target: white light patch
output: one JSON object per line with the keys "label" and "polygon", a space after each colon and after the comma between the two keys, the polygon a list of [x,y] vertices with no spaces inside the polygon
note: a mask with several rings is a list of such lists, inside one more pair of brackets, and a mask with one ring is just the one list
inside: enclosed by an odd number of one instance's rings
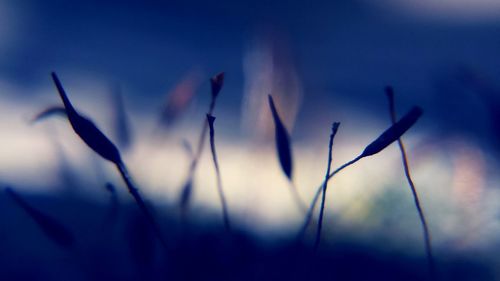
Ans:
{"label": "white light patch", "polygon": [[[500,226],[496,218],[499,210],[498,196],[496,175],[489,176],[485,169],[492,164],[487,161],[484,150],[464,139],[459,141],[461,150],[448,142],[433,143],[433,148],[426,150],[418,147],[420,142],[432,133],[416,128],[409,131],[404,137],[412,173],[430,229],[434,245],[452,245],[455,250],[474,250],[498,241],[496,233]],[[33,126],[28,124],[29,118],[49,104],[61,104],[53,87],[36,90],[41,95],[27,95],[35,90],[12,86],[0,82],[0,133],[0,183],[41,192],[63,186],[64,182],[57,170],[63,163],[57,153],[62,151],[78,180],[82,192],[98,194],[105,182],[112,182],[124,199],[132,200],[113,165],[101,159],[78,138],[64,118],[50,118]],[[399,150],[393,145],[380,153],[362,160],[337,175],[330,181],[326,198],[325,233],[346,230],[355,235],[369,238],[377,234],[389,237],[404,248],[409,244],[420,245],[421,229],[409,187],[404,177]],[[304,215],[294,201],[290,191],[290,185],[280,168],[273,143],[257,143],[247,140],[235,140],[231,136],[220,134],[216,123],[216,144],[223,185],[232,221],[260,233],[296,233],[304,220]],[[188,170],[189,158],[181,145],[181,139],[186,139],[196,146],[200,130],[200,118],[192,118],[168,137],[156,142],[152,134],[156,118],[154,111],[134,111],[132,107],[130,118],[134,122],[135,142],[133,149],[122,154],[130,172],[145,198],[160,204],[164,202],[175,208]],[[325,175],[328,139],[315,143],[318,137],[294,143],[294,183],[305,202],[309,203]],[[72,77],[65,74],[62,79],[68,94],[78,109],[88,114],[98,125],[105,124],[110,105],[103,102],[106,89],[99,81]],[[221,215],[221,206],[217,192],[214,168],[206,139],[206,146],[196,173],[192,211],[211,209],[212,214]],[[354,158],[375,138],[384,130],[385,126],[373,125],[357,130],[341,127],[334,145],[333,169]],[[352,114],[367,124],[368,117]],[[109,128],[98,126],[109,136]],[[464,218],[470,219],[471,224],[464,224]]]}

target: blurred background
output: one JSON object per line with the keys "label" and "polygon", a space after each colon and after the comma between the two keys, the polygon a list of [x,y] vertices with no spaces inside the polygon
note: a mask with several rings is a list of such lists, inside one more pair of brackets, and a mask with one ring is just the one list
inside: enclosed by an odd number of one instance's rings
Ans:
{"label": "blurred background", "polygon": [[[333,168],[355,157],[390,124],[384,86],[394,86],[398,115],[402,116],[414,105],[422,106],[425,115],[404,136],[411,169],[430,228],[437,261],[463,255],[482,265],[496,278],[500,278],[500,259],[496,253],[500,246],[500,180],[499,169],[500,119],[500,62],[500,2],[492,0],[460,0],[298,1],[118,1],[18,1],[0,0],[0,182],[27,194],[74,194],[99,202],[106,202],[104,182],[114,182],[123,200],[130,200],[114,168],[100,159],[77,138],[65,118],[51,118],[35,124],[29,122],[38,112],[61,103],[50,77],[51,70],[57,72],[70,98],[80,112],[90,117],[121,149],[132,174],[146,197],[160,206],[175,206],[187,175],[191,150],[196,147],[210,99],[210,77],[224,70],[225,82],[214,112],[217,147],[224,187],[232,219],[236,224],[260,237],[285,237],[300,227],[304,216],[294,203],[287,178],[281,172],[274,145],[274,129],[266,97],[271,93],[292,139],[295,184],[302,198],[309,203],[325,174],[331,122],[342,122],[333,147]],[[411,193],[404,177],[399,149],[393,145],[381,153],[363,160],[332,179],[328,192],[324,240],[343,234],[357,241],[385,241],[389,248],[423,256],[422,232]],[[196,173],[192,212],[209,210],[218,218],[220,211],[213,166],[207,146]]]}

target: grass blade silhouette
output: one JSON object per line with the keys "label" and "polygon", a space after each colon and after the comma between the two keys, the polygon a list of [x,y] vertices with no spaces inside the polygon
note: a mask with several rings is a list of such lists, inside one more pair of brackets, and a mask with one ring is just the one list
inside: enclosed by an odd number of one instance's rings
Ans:
{"label": "grass blade silhouette", "polygon": [[207,114],[207,121],[209,125],[210,133],[210,143],[213,161],[216,173],[217,180],[217,184],[218,192],[220,197],[222,208],[224,223],[226,230],[231,230],[230,224],[227,204],[223,190],[222,186],[222,182],[221,175],[216,153],[214,135],[215,135],[214,131],[214,127],[215,117]]}
{"label": "grass blade silhouette", "polygon": [[124,163],[120,161],[116,166],[130,193],[145,216],[151,225],[153,230],[156,234],[157,237],[164,247],[167,248],[167,244],[163,237],[162,233],[159,226],[151,213],[148,208],[138,190],[135,186],[129,173]]}
{"label": "grass blade silhouette", "polygon": [[58,106],[51,106],[42,111],[33,117],[31,121],[29,122],[32,123],[32,124],[45,119],[49,117],[56,116],[62,116],[67,117],[66,111],[64,107]]}
{"label": "grass blade silhouette", "polygon": [[80,115],[73,106],[68,98],[62,85],[56,74],[53,72],[51,74],[56,87],[65,107],[68,119],[74,131],[88,146],[103,158],[115,164],[115,165],[126,184],[128,190],[147,219],[152,226],[158,238],[165,248],[167,245],[161,233],[160,229],[153,216],[150,212],[138,190],[133,183],[119,152],[115,145],[98,129],[92,121]]}
{"label": "grass blade silhouette", "polygon": [[305,222],[299,232],[299,237],[302,237],[305,233],[314,212],[315,207],[323,189],[323,184],[335,175],[346,168],[354,164],[363,158],[373,155],[381,151],[398,139],[409,129],[416,123],[423,113],[422,108],[415,106],[398,121],[386,130],[376,139],[365,148],[361,154],[352,160],[342,165],[331,173],[328,176],[318,188],[314,196],[305,218]]}
{"label": "grass blade silhouette", "polygon": [[28,214],[39,227],[44,234],[51,240],[60,246],[67,249],[71,247],[75,242],[74,236],[69,229],[65,227],[62,223],[51,217],[32,207],[19,196],[15,191],[8,187],[4,190],[14,201],[18,205]]}
{"label": "grass blade silhouette", "polygon": [[[401,153],[404,171],[406,178],[411,190],[414,200],[417,211],[422,225],[425,245],[425,249],[427,257],[429,269],[432,279],[435,275],[435,265],[433,256],[432,251],[431,241],[431,237],[426,220],[423,212],[415,185],[411,177],[406,151],[402,139],[398,138],[397,142]],[[396,121],[396,114],[394,98],[394,92],[392,87],[388,86],[385,90],[388,99],[390,118],[393,125]]]}
{"label": "grass blade silhouette", "polygon": [[270,108],[275,126],[275,135],[276,147],[281,167],[283,172],[287,177],[291,185],[291,192],[294,199],[299,208],[301,208],[304,212],[308,211],[306,205],[299,196],[298,191],[292,180],[293,174],[293,164],[291,148],[289,135],[278,113],[271,95],[268,95],[268,99]]}
{"label": "grass blade silhouette", "polygon": [[[192,193],[193,187],[193,180],[199,160],[203,151],[204,145],[205,140],[208,128],[208,123],[204,119],[202,130],[199,138],[197,147],[194,155],[191,161],[188,172],[188,176],[182,188],[179,201],[180,208],[182,213],[185,213],[189,204]],[[211,116],[214,110],[217,98],[223,86],[225,74],[223,71],[210,79],[211,87],[211,101],[209,107],[208,114]]]}
{"label": "grass blade silhouette", "polygon": [[398,121],[393,123],[393,125],[379,136],[377,139],[367,146],[361,155],[361,157],[371,156],[379,152],[384,149],[395,141],[397,141],[408,129],[412,127],[421,116],[423,112],[421,108],[415,106],[404,116]]}
{"label": "grass blade silhouette", "polygon": [[277,112],[273,99],[271,95],[268,96],[269,104],[274,122],[275,126],[275,134],[276,146],[278,153],[279,160],[283,171],[290,181],[292,180],[292,159],[290,143],[289,139],[289,135]]}
{"label": "grass blade silhouette", "polygon": [[332,126],[332,130],[330,135],[329,144],[328,161],[327,165],[327,169],[325,177],[325,180],[323,184],[322,193],[322,198],[319,216],[319,222],[318,220],[317,230],[314,247],[315,251],[318,248],[321,238],[322,225],[323,219],[327,188],[328,184],[328,180],[327,179],[330,173],[332,160],[332,153],[333,141],[339,127],[340,123],[336,122],[334,122]]}
{"label": "grass blade silhouette", "polygon": [[103,158],[116,164],[122,162],[120,154],[116,147],[95,125],[92,121],[80,115],[72,105],[65,92],[60,81],[55,73],[51,73],[52,77],[65,108],[69,122],[77,135],[93,150]]}

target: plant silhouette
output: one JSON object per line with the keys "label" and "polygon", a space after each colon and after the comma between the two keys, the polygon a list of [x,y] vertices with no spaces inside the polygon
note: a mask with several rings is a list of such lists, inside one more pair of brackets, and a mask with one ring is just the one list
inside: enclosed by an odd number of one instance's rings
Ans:
{"label": "plant silhouette", "polygon": [[165,247],[167,246],[159,227],[140,194],[138,188],[134,185],[129,173],[124,162],[123,162],[119,151],[115,145],[103,134],[91,120],[79,114],[73,106],[68,97],[57,75],[53,72],[51,75],[60,97],[62,100],[67,117],[73,129],[83,142],[88,145],[91,149],[103,158],[111,162],[115,165],[126,185],[130,194],[132,195],[135,201],[153,228],[157,237]]}
{"label": "plant silhouette", "polygon": [[[401,153],[402,158],[402,162],[404,170],[405,176],[412,192],[416,208],[422,225],[424,237],[426,254],[428,262],[429,270],[432,278],[435,278],[435,267],[433,255],[432,253],[431,238],[425,216],[422,209],[417,191],[413,180],[411,177],[407,155],[407,154],[402,140],[400,136],[397,140],[399,149]],[[396,114],[394,98],[394,92],[393,87],[389,86],[385,89],[388,100],[390,117],[392,124],[396,123]]]}
{"label": "plant silhouette", "polygon": [[[185,214],[187,210],[192,194],[194,175],[196,171],[197,165],[203,151],[206,136],[208,128],[208,124],[207,120],[204,120],[202,130],[198,141],[198,145],[193,156],[189,167],[188,174],[186,181],[181,189],[181,193],[179,201],[182,214]],[[223,86],[224,82],[225,73],[221,72],[210,79],[211,89],[211,99],[209,107],[207,114],[212,115],[215,107],[217,98]]]}
{"label": "plant silhouette", "polygon": [[297,187],[293,184],[293,168],[292,151],[290,142],[290,138],[289,134],[280,118],[273,99],[271,95],[268,95],[268,99],[270,108],[272,115],[275,127],[275,136],[276,148],[281,168],[284,174],[285,174],[289,181],[292,195],[294,200],[297,205],[303,212],[307,212],[307,208],[305,203],[302,200],[298,193]]}
{"label": "plant silhouette", "polygon": [[75,243],[75,239],[73,233],[63,224],[54,218],[38,210],[31,206],[19,195],[11,188],[7,187],[5,191],[14,201],[21,208],[29,215],[38,226],[43,233],[51,240],[60,246],[67,249],[71,248]]}
{"label": "plant silhouette", "polygon": [[303,236],[311,220],[316,204],[323,189],[324,183],[330,180],[335,175],[344,169],[354,164],[364,158],[378,153],[387,147],[395,141],[416,123],[423,113],[423,110],[419,107],[415,106],[398,121],[387,129],[377,138],[366,147],[360,155],[342,165],[327,176],[323,182],[317,189],[305,218],[304,223],[299,232],[299,237]]}

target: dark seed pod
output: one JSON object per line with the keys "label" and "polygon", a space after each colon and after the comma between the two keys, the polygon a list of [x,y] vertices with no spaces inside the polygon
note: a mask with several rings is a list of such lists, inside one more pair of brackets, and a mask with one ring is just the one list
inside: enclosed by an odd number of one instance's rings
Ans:
{"label": "dark seed pod", "polygon": [[71,104],[56,74],[52,72],[52,77],[61,98],[64,104],[69,121],[75,132],[88,146],[103,158],[114,163],[122,178],[126,184],[129,192],[135,200],[138,206],[142,211],[164,247],[166,248],[166,243],[161,234],[161,230],[145,203],[137,188],[133,182],[129,173],[125,165],[122,161],[119,151],[113,143],[96,127],[92,121],[80,115]]}
{"label": "dark seed pod", "polygon": [[73,234],[61,223],[55,219],[32,207],[26,202],[15,192],[10,188],[6,188],[5,190],[8,195],[28,214],[39,227],[44,234],[51,240],[60,246],[67,248],[71,247],[75,241]]}
{"label": "dark seed pod", "polygon": [[422,108],[415,106],[404,116],[397,122],[384,132],[374,141],[366,147],[360,157],[364,157],[373,155],[379,152],[384,149],[403,135],[407,130],[413,126],[423,113]]}
{"label": "dark seed pod", "polygon": [[273,99],[271,95],[268,95],[269,103],[271,110],[275,126],[275,133],[276,145],[281,166],[283,171],[287,177],[291,180],[292,178],[292,159],[291,148],[289,139],[289,135],[277,112]]}
{"label": "dark seed pod", "polygon": [[216,98],[222,88],[224,80],[224,77],[225,73],[223,72],[221,72],[210,79],[211,85],[211,93],[214,100]]}
{"label": "dark seed pod", "polygon": [[119,152],[115,145],[100,131],[92,121],[80,115],[75,109],[68,98],[56,74],[52,72],[52,77],[64,105],[70,123],[77,135],[91,148],[103,158],[117,164],[121,164],[121,157]]}

